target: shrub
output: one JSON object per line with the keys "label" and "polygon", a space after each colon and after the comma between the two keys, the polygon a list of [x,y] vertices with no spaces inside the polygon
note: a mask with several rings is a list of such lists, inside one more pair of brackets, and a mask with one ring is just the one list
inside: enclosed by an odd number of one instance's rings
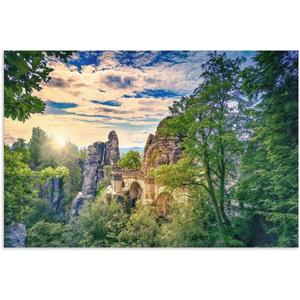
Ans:
{"label": "shrub", "polygon": [[158,246],[157,239],[157,235],[159,231],[159,224],[157,221],[157,215],[156,211],[154,207],[149,205],[144,205],[140,203],[130,216],[126,229],[121,232],[119,236],[119,246],[130,247],[154,247]]}
{"label": "shrub", "polygon": [[52,223],[41,221],[36,223],[33,227],[29,229],[28,234],[28,247],[64,247],[68,246],[66,238],[67,236],[68,226],[61,223]]}
{"label": "shrub", "polygon": [[88,204],[86,206],[78,218],[74,220],[71,226],[70,237],[70,246],[93,247],[106,247],[114,245],[117,241],[117,236],[125,226],[128,218],[120,205],[114,201],[104,201],[103,196],[96,199],[95,201]]}
{"label": "shrub", "polygon": [[140,169],[141,165],[141,159],[140,154],[136,151],[131,150],[128,152],[118,161],[117,165],[120,169],[121,168],[132,170],[136,170]]}

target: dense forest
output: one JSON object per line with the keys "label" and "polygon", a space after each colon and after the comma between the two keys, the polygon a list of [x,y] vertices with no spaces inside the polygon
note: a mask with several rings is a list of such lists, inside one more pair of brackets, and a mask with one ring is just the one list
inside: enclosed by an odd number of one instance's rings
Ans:
{"label": "dense forest", "polygon": [[[40,128],[34,127],[29,142],[19,139],[11,145],[4,145],[4,222],[6,228],[14,224],[26,225],[27,234],[26,247],[298,247],[298,51],[258,51],[250,64],[243,58],[231,58],[226,54],[211,52],[201,68],[202,73],[199,79],[199,85],[190,96],[184,96],[170,107],[170,116],[163,120],[158,130],[161,135],[179,138],[182,151],[179,161],[173,164],[165,164],[151,170],[151,175],[155,181],[171,190],[184,186],[189,198],[184,203],[171,199],[168,218],[159,216],[154,205],[138,202],[133,206],[126,201],[116,201],[107,191],[111,185],[110,168],[105,168],[105,178],[99,183],[95,198],[86,204],[80,215],[75,218],[70,217],[71,202],[81,188],[83,177],[82,167],[86,157],[86,150],[68,142],[63,147],[59,145]],[[6,51],[5,56],[5,68],[4,105],[5,117],[25,121],[34,113],[43,112],[44,104],[39,98],[32,96],[33,90],[39,90],[42,82],[50,80],[51,69],[46,65],[50,58],[67,61],[70,52],[20,52]],[[118,168],[137,170],[141,167],[142,159],[138,152],[130,151],[119,160]],[[63,206],[56,207],[46,199],[50,184],[63,186]]]}

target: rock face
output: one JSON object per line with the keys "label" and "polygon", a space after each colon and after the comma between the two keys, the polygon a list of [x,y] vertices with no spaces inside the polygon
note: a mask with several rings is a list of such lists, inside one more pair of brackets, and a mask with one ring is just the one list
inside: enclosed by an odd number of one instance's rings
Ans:
{"label": "rock face", "polygon": [[5,247],[26,247],[27,234],[26,227],[24,224],[19,223],[15,223],[15,224],[8,225],[5,229]]}
{"label": "rock face", "polygon": [[111,131],[108,136],[108,141],[106,144],[105,153],[104,164],[113,166],[116,165],[117,161],[120,159],[119,144],[117,135],[115,131]]}
{"label": "rock face", "polygon": [[96,142],[88,147],[87,156],[84,163],[83,170],[83,177],[82,190],[76,197],[72,202],[71,213],[71,217],[78,215],[84,204],[85,200],[89,200],[94,198],[96,194],[97,189],[97,185],[104,177],[104,166],[114,166],[120,158],[118,137],[115,131],[111,131],[108,136],[108,140],[106,143],[102,142]]}
{"label": "rock face", "polygon": [[158,133],[162,125],[163,120],[158,126],[157,130],[155,134],[156,135],[150,134],[147,140],[144,151],[144,156],[142,170],[145,175],[147,175],[150,169],[158,166],[164,164],[170,164],[175,163],[180,159],[181,149],[179,143],[179,139],[171,137],[166,137]]}
{"label": "rock face", "polygon": [[83,176],[82,193],[85,195],[90,195],[95,196],[97,186],[97,182],[103,178],[104,156],[105,152],[106,144],[102,142],[97,142],[92,145],[88,147],[86,161],[85,159],[84,166]]}
{"label": "rock face", "polygon": [[54,213],[58,215],[63,216],[64,212],[64,198],[65,196],[64,191],[64,187],[63,178],[51,178],[41,187],[40,192],[40,197],[50,203],[53,209]]}
{"label": "rock face", "polygon": [[72,204],[70,214],[72,217],[77,216],[78,216],[81,211],[83,208],[84,204],[88,201],[92,200],[94,198],[90,195],[83,195],[82,191],[81,193],[80,191],[78,194],[72,202]]}

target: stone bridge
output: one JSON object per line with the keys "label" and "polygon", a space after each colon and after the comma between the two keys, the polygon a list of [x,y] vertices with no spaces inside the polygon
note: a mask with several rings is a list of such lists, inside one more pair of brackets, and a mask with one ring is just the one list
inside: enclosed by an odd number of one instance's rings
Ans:
{"label": "stone bridge", "polygon": [[135,171],[119,169],[112,169],[112,186],[113,192],[116,196],[120,195],[121,196],[127,195],[134,204],[138,201],[142,201],[143,204],[150,203],[156,206],[159,215],[164,217],[169,214],[169,203],[171,199],[179,199],[184,200],[185,196],[185,191],[182,189],[175,189],[171,191],[162,186],[156,184],[154,179],[148,177],[144,175],[143,171]]}
{"label": "stone bridge", "polygon": [[141,169],[137,171],[125,170],[116,168],[117,163],[120,158],[118,137],[114,130],[109,133],[107,142],[96,142],[88,147],[87,156],[84,163],[83,170],[83,178],[82,189],[73,200],[70,213],[71,217],[78,216],[85,203],[85,202],[95,198],[98,183],[104,179],[104,167],[108,166],[112,167],[112,189],[114,195],[129,199],[132,206],[138,201],[155,205],[160,216],[167,216],[169,213],[169,204],[171,199],[178,201],[186,200],[186,194],[184,189],[180,188],[169,191],[166,187],[156,184],[153,178],[148,175],[150,170],[164,164],[174,164],[179,160],[181,151],[179,140],[178,138],[166,137],[159,134],[159,129],[165,120],[162,120],[157,129],[157,133],[149,135],[145,146]]}

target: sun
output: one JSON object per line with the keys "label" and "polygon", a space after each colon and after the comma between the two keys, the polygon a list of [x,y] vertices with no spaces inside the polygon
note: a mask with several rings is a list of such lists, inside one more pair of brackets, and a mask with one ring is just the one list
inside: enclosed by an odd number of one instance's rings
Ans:
{"label": "sun", "polygon": [[63,147],[64,146],[66,145],[66,141],[67,142],[65,137],[61,136],[55,136],[55,140],[59,145]]}

